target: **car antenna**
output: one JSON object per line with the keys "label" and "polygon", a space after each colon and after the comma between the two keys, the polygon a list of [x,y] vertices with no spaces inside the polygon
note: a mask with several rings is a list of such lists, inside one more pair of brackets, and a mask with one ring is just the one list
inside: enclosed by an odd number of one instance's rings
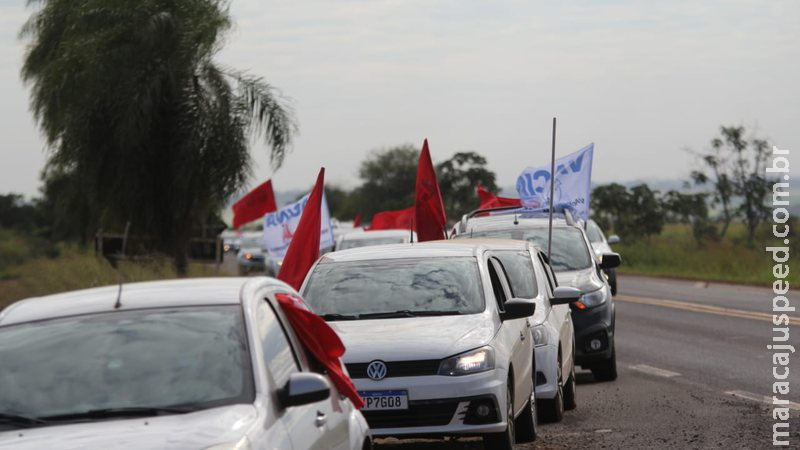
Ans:
{"label": "car antenna", "polygon": [[551,260],[552,240],[553,212],[555,175],[555,156],[556,134],[556,117],[553,117],[552,143],[551,160],[550,194],[549,205],[549,216],[548,239],[548,260]]}
{"label": "car antenna", "polygon": [[[122,306],[121,303],[121,297],[124,280],[123,274],[120,268],[116,264],[115,266],[118,276],[118,289],[116,301],[114,305],[114,309],[118,309]],[[129,234],[130,226],[130,221],[127,221],[126,223],[121,252],[120,259],[124,259],[125,255],[127,242]]]}
{"label": "car antenna", "polygon": [[518,217],[516,211],[514,214],[514,220],[513,224],[515,225],[519,225]]}
{"label": "car antenna", "polygon": [[413,246],[414,240],[414,218],[412,215],[411,222],[410,238],[410,242]]}

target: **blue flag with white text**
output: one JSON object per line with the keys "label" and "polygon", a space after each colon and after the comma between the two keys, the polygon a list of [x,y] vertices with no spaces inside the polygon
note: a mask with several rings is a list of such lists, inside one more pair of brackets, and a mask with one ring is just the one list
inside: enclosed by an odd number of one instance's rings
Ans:
{"label": "blue flag with white text", "polygon": [[[592,143],[579,150],[556,160],[555,162],[554,205],[565,204],[571,205],[575,216],[584,220],[588,220],[591,185],[591,175],[594,143]],[[545,166],[531,167],[526,168],[517,179],[517,190],[523,206],[527,208],[545,208],[549,207],[550,187],[550,163]]]}

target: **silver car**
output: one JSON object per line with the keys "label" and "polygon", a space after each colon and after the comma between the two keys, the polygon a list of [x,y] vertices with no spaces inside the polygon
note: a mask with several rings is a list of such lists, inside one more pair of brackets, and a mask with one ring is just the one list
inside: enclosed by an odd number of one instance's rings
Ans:
{"label": "silver car", "polygon": [[328,377],[314,371],[316,365],[303,348],[274,298],[282,293],[296,295],[295,291],[280,281],[264,278],[197,279],[141,283],[85,290],[17,302],[0,313],[0,448],[17,450],[36,449],[345,449],[360,450],[371,445],[367,424],[359,411],[333,387]]}

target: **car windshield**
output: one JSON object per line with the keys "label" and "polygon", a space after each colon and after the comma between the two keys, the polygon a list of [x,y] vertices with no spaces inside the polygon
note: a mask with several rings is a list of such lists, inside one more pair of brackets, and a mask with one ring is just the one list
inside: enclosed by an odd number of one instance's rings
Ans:
{"label": "car windshield", "polygon": [[261,248],[262,246],[263,238],[260,236],[250,236],[241,238],[241,248]]}
{"label": "car windshield", "polygon": [[591,243],[599,243],[605,241],[598,225],[593,221],[589,221],[586,226],[586,231],[587,237]]}
{"label": "car windshield", "polygon": [[[592,266],[592,260],[585,241],[580,230],[573,227],[553,227],[553,236],[551,266],[555,272],[578,270],[587,268]],[[524,228],[520,227],[510,229],[499,229],[475,231],[463,237],[481,237],[506,238],[529,241],[544,249],[548,249],[548,228],[544,227],[530,228]]]}
{"label": "car windshield", "polygon": [[305,289],[304,298],[314,311],[329,320],[404,317],[424,315],[473,314],[484,310],[483,294],[476,259],[472,257],[451,257],[444,258],[393,259],[335,263],[324,262],[317,265]]}
{"label": "car windshield", "polygon": [[[241,307],[237,305],[224,306],[138,310],[69,317],[0,327],[0,416],[19,416],[49,421],[68,416],[77,417],[91,412],[181,407],[183,412],[238,403],[252,403],[254,399],[253,379]],[[6,425],[0,421],[0,431]]]}
{"label": "car windshield", "polygon": [[348,239],[342,240],[338,250],[342,250],[377,245],[394,244],[403,243],[405,238],[398,236],[395,237],[366,238],[360,239]]}

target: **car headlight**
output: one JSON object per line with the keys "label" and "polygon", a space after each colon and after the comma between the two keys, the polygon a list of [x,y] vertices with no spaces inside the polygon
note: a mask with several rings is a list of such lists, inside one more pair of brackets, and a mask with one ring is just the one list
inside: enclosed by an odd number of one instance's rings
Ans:
{"label": "car headlight", "polygon": [[548,344],[548,334],[543,324],[533,326],[533,334],[534,342],[536,347],[542,346]]}
{"label": "car headlight", "polygon": [[602,288],[595,291],[583,294],[581,296],[579,301],[587,308],[595,307],[605,303],[606,299],[606,294]]}
{"label": "car headlight", "polygon": [[438,375],[457,376],[482,372],[494,369],[495,365],[494,360],[494,350],[487,346],[448,358],[441,362]]}

